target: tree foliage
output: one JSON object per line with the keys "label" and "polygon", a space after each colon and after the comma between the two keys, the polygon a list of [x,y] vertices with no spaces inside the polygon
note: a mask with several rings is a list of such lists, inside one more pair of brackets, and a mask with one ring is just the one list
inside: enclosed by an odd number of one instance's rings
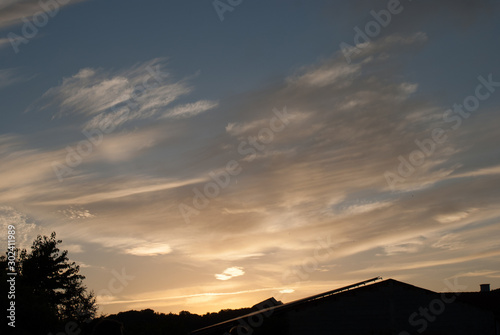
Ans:
{"label": "tree foliage", "polygon": [[[83,284],[84,276],[79,273],[80,269],[76,263],[69,261],[67,250],[62,251],[57,247],[62,241],[57,239],[54,231],[49,237],[39,235],[32,244],[30,253],[24,248],[17,256],[16,298],[15,298],[17,313],[16,334],[50,332],[57,333],[57,329],[64,329],[64,325],[71,321],[81,323],[94,317],[97,309],[93,292],[87,292],[87,288]],[[2,273],[2,285],[5,285],[3,278],[6,277],[7,265],[6,258],[2,255],[0,262]]]}

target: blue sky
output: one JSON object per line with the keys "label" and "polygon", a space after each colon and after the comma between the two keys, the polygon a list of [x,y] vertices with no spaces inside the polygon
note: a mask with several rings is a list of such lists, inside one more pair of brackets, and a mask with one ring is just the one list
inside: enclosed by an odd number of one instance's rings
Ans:
{"label": "blue sky", "polygon": [[[17,225],[20,246],[27,247],[35,236],[55,231],[83,270],[88,287],[97,293],[101,310],[107,313],[130,309],[151,308],[163,312],[186,310],[197,313],[249,306],[272,295],[288,301],[375,276],[391,277],[434,290],[444,290],[446,281],[458,280],[474,292],[483,281],[500,287],[498,238],[500,169],[497,126],[500,97],[498,1],[285,1],[242,1],[219,16],[212,1],[55,1],[7,0],[0,5],[0,191],[0,223]],[[382,14],[394,10],[384,27],[376,22],[372,12]],[[368,36],[368,40],[356,40],[357,27]],[[37,32],[27,36],[28,26],[38,22]],[[371,22],[380,28],[370,34],[366,27]],[[354,53],[340,46],[348,44]]]}

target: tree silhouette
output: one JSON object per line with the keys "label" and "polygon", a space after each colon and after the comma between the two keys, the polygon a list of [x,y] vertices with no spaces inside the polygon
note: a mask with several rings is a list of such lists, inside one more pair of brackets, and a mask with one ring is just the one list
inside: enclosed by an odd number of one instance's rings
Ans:
{"label": "tree silhouette", "polygon": [[[83,283],[84,276],[79,274],[80,267],[74,262],[69,262],[67,249],[61,252],[58,246],[62,241],[57,239],[54,231],[49,237],[38,235],[32,245],[29,254],[24,248],[17,257],[16,300],[17,311],[16,334],[31,333],[52,332],[57,333],[58,330],[63,329],[65,324],[71,321],[81,323],[94,317],[97,309],[93,292],[88,293]],[[0,262],[2,273],[1,278],[6,277],[6,258],[2,255]]]}

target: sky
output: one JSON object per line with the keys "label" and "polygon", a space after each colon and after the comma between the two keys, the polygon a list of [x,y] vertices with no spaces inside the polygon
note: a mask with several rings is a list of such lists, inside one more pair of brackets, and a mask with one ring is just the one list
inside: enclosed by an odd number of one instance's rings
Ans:
{"label": "sky", "polygon": [[158,312],[213,312],[221,309],[248,307],[272,296],[287,302],[377,276],[399,280],[435,291],[478,291],[481,283],[500,288],[500,132],[499,1],[479,0],[402,1],[246,0],[194,1],[66,0],[1,0],[0,5],[0,201],[1,245],[7,246],[7,225],[16,226],[16,246],[28,249],[35,237],[55,231],[86,278],[84,284],[96,293],[101,314],[150,308]]}

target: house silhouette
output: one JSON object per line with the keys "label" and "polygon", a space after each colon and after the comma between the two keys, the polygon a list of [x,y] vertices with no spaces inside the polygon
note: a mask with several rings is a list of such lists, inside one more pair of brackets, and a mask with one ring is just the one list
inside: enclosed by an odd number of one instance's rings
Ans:
{"label": "house silhouette", "polygon": [[193,331],[191,335],[217,335],[244,334],[319,335],[344,334],[348,335],[363,334],[388,334],[403,335],[414,334],[443,335],[447,334],[460,335],[500,335],[500,290],[476,292],[435,292],[392,279],[377,281],[382,278],[378,277],[285,304],[280,303],[273,298],[268,299],[254,306],[252,313]]}

